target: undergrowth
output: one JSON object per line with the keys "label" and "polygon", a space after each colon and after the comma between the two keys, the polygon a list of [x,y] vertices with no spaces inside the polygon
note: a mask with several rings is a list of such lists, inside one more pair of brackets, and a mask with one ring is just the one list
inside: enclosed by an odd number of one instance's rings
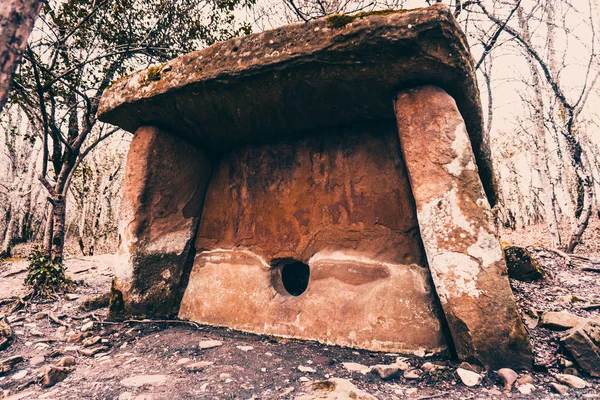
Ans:
{"label": "undergrowth", "polygon": [[66,276],[63,261],[55,257],[47,255],[43,249],[35,246],[28,258],[29,263],[27,267],[28,273],[25,279],[25,284],[33,290],[32,297],[38,297],[49,298],[56,294],[64,292],[74,286],[74,282]]}

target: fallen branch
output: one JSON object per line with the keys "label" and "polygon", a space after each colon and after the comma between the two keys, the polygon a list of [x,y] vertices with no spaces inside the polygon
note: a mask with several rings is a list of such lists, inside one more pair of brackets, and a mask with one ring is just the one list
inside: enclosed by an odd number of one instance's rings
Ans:
{"label": "fallen branch", "polygon": [[579,307],[579,309],[584,310],[593,310],[600,309],[600,304],[589,304],[591,305],[587,305]]}
{"label": "fallen branch", "polygon": [[600,268],[587,267],[583,267],[582,270],[582,271],[591,272],[600,273]]}

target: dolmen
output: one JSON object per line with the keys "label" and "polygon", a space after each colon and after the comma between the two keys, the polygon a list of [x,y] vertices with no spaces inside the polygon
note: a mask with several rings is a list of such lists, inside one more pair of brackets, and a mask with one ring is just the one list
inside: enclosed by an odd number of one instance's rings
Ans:
{"label": "dolmen", "polygon": [[533,352],[509,285],[505,261],[491,219],[495,190],[487,141],[482,128],[482,111],[472,58],[463,32],[448,9],[440,4],[428,8],[332,16],[229,40],[120,79],[104,93],[99,106],[99,119],[134,133],[128,155],[120,210],[118,264],[112,288],[110,312],[112,316],[172,317],[259,334],[302,339],[376,351],[407,353],[443,353],[490,367],[531,368]]}

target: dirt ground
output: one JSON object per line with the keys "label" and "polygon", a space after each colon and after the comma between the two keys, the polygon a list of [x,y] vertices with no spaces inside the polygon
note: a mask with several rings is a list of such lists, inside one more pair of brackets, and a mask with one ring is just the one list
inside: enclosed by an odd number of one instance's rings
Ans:
{"label": "dirt ground", "polygon": [[[305,342],[258,336],[225,329],[178,322],[134,321],[118,323],[106,320],[106,307],[88,311],[79,307],[87,300],[108,292],[112,275],[113,255],[71,258],[66,262],[67,274],[80,283],[70,296],[63,296],[57,301],[27,304],[9,317],[15,340],[6,350],[0,351],[0,360],[19,355],[24,359],[0,376],[0,398],[26,399],[293,399],[308,391],[310,383],[335,377],[349,380],[357,387],[379,399],[480,399],[529,398],[552,399],[562,397],[551,390],[550,383],[556,382],[554,374],[562,372],[570,363],[569,356],[562,351],[558,340],[561,333],[537,326],[529,330],[536,353],[534,371],[517,371],[532,376],[535,389],[531,394],[522,394],[515,388],[505,393],[494,371],[482,371],[483,381],[474,387],[466,387],[455,373],[459,363],[437,357],[411,355],[402,360],[419,376],[415,379],[401,377],[385,381],[372,373],[352,372],[343,365],[350,362],[368,366],[393,363],[399,356]],[[586,310],[581,306],[600,303],[600,273],[582,271],[580,263],[568,263],[548,250],[538,248],[532,250],[549,275],[545,280],[529,283],[512,281],[514,293],[523,313],[566,310],[581,317],[599,318],[600,310]],[[26,260],[10,260],[0,265],[0,299],[23,296],[26,292],[23,282],[26,272]],[[66,356],[74,356],[75,363],[65,379],[48,388],[41,387],[38,371]],[[564,398],[600,399],[600,380],[581,374],[588,386],[583,389],[569,389]],[[446,367],[430,373],[421,367],[428,361]],[[205,362],[191,372],[190,364]]]}

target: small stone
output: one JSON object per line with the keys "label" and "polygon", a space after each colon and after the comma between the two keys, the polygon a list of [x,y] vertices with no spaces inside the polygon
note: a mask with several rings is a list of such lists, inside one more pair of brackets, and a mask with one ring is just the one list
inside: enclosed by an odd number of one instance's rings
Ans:
{"label": "small stone", "polygon": [[556,374],[555,377],[560,383],[567,385],[572,388],[582,389],[586,387],[587,385],[585,381],[583,379],[573,375],[565,374]]}
{"label": "small stone", "polygon": [[570,329],[578,325],[586,319],[574,315],[564,311],[560,312],[544,312],[541,317],[540,326],[550,329],[555,330],[565,330]]}
{"label": "small stone", "polygon": [[62,367],[52,366],[47,368],[46,367],[42,381],[42,387],[47,388],[52,386],[61,381],[65,379],[70,371],[68,368]]}
{"label": "small stone", "polygon": [[236,346],[236,348],[245,352],[252,350],[253,350],[253,346]]}
{"label": "small stone", "polygon": [[178,360],[176,364],[179,365],[183,365],[188,363],[192,361],[190,358],[183,358],[179,360]]}
{"label": "small stone", "polygon": [[359,389],[348,380],[339,378],[331,378],[324,381],[318,381],[307,383],[306,386],[311,393],[307,395],[302,395],[296,398],[296,400],[332,399],[349,399],[372,400],[376,400],[375,397]]}
{"label": "small stone", "polygon": [[36,329],[32,329],[28,332],[33,336],[37,336],[40,337],[44,335],[40,330]]}
{"label": "small stone", "polygon": [[389,365],[376,365],[371,367],[371,372],[376,374],[383,380],[389,380],[399,378],[401,369],[395,364],[391,364]]}
{"label": "small stone", "polygon": [[41,342],[37,342],[39,343],[35,343],[34,348],[39,350],[40,349],[48,349],[50,347],[47,343]]}
{"label": "small stone", "polygon": [[44,318],[48,315],[46,312],[39,312],[35,314],[34,317],[35,320],[40,320]]}
{"label": "small stone", "polygon": [[76,363],[76,361],[74,357],[72,356],[65,356],[55,363],[55,366],[62,367],[67,367],[74,366]]}
{"label": "small stone", "polygon": [[303,365],[299,366],[298,365],[298,370],[300,370],[302,372],[312,373],[316,373],[316,370],[314,368],[310,367],[302,366]]}
{"label": "small stone", "polygon": [[86,332],[92,330],[94,326],[94,322],[92,321],[90,321],[82,325],[80,329],[82,332]]}
{"label": "small stone", "polygon": [[503,249],[509,276],[510,278],[526,282],[531,282],[543,278],[544,273],[540,266],[533,258],[530,252],[525,247],[511,246],[505,246]]}
{"label": "small stone", "polygon": [[462,383],[469,387],[472,387],[477,385],[481,382],[482,378],[483,377],[479,374],[475,372],[462,368],[457,368],[456,372],[460,379],[461,379]]}
{"label": "small stone", "polygon": [[304,382],[310,382],[310,379],[306,377],[301,377],[300,376],[299,381]]}
{"label": "small stone", "polygon": [[199,349],[208,349],[217,347],[222,346],[223,343],[221,341],[215,340],[208,340],[204,341],[201,341],[199,344]]}
{"label": "small stone", "polygon": [[580,374],[578,370],[572,367],[568,367],[570,368],[565,368],[562,373],[576,376],[580,376]]}
{"label": "small stone", "polygon": [[550,387],[556,392],[562,395],[563,395],[568,392],[569,388],[568,386],[563,385],[556,383],[552,382],[554,383],[550,383]]}
{"label": "small stone", "polygon": [[522,394],[526,394],[525,395],[532,393],[534,390],[535,392],[535,387],[533,384],[529,383],[525,383],[525,384],[517,386],[518,391]]}
{"label": "small stone", "polygon": [[65,326],[61,326],[56,330],[55,334],[55,338],[56,337],[60,339],[66,338],[65,337],[66,332],[66,328]]}
{"label": "small stone", "polygon": [[462,362],[458,367],[459,368],[465,369],[472,372],[479,373],[480,371],[480,369],[475,366],[471,364],[466,362]]}
{"label": "small stone", "polygon": [[370,368],[364,365],[352,362],[344,362],[346,363],[342,363],[343,367],[347,370],[351,372],[359,372],[363,374],[369,373],[370,369]]}
{"label": "small stone", "polygon": [[140,387],[146,385],[162,385],[166,383],[169,377],[166,375],[155,374],[157,375],[140,375],[127,378],[120,381],[120,384],[127,387]]}
{"label": "small stone", "polygon": [[510,391],[514,382],[518,379],[518,374],[513,370],[509,368],[502,368],[497,371],[497,374],[504,386],[504,390]]}
{"label": "small stone", "polygon": [[78,352],[80,348],[79,346],[65,346],[67,347],[63,348],[63,353],[76,352]]}
{"label": "small stone", "polygon": [[411,369],[413,370],[409,370],[405,371],[403,375],[405,379],[413,380],[418,379],[420,379],[421,375],[420,376],[419,370],[415,369]]}
{"label": "small stone", "polygon": [[28,373],[28,370],[24,369],[26,370],[21,370],[14,374],[12,377],[13,380],[20,380],[26,377]]}
{"label": "small stone", "polygon": [[435,364],[431,362],[425,362],[421,367],[421,369],[425,371],[425,372],[432,373],[438,370],[442,370],[447,368],[446,367],[441,365]]}
{"label": "small stone", "polygon": [[66,338],[67,343],[76,343],[80,342],[83,338],[83,336],[82,334],[72,333],[71,334],[67,334],[67,340]]}
{"label": "small stone", "polygon": [[34,366],[37,365],[41,364],[45,362],[45,357],[42,355],[36,355],[29,360],[30,365]]}
{"label": "small stone", "polygon": [[108,348],[104,346],[97,346],[99,347],[91,348],[86,348],[79,350],[79,353],[82,355],[91,357],[92,356],[101,352],[108,350]]}
{"label": "small stone", "polygon": [[100,342],[103,339],[99,336],[93,336],[95,337],[90,337],[85,339],[82,341],[82,345],[85,347],[90,347]]}
{"label": "small stone", "polygon": [[80,296],[76,294],[69,293],[65,295],[65,298],[69,301],[73,301],[79,299]]}
{"label": "small stone", "polygon": [[416,388],[408,388],[410,389],[406,389],[405,394],[409,396],[413,396],[417,394],[418,393],[418,389]]}
{"label": "small stone", "polygon": [[[591,376],[596,378],[600,377],[600,323],[595,321],[590,321],[575,327],[567,332],[560,340],[563,347],[566,348],[573,357],[581,369]],[[565,362],[565,367],[568,367]]]}
{"label": "small stone", "polygon": [[533,384],[534,382],[533,376],[532,378],[531,375],[525,374],[517,379],[517,385],[523,385],[528,383]]}
{"label": "small stone", "polygon": [[215,363],[213,362],[209,362],[203,361],[201,362],[197,362],[185,365],[185,369],[191,372],[197,372],[201,371],[208,366],[212,365]]}

